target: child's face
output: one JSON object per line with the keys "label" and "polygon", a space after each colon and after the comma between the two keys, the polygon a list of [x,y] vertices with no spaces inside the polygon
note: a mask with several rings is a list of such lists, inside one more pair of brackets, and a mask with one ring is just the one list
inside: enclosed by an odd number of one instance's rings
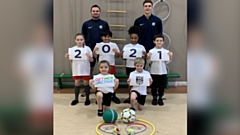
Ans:
{"label": "child's face", "polygon": [[144,64],[138,63],[135,65],[137,72],[142,72],[143,70]]}
{"label": "child's face", "polygon": [[154,44],[155,44],[157,48],[161,48],[163,44],[164,43],[163,38],[157,38],[154,40]]}
{"label": "child's face", "polygon": [[101,63],[99,66],[99,70],[101,74],[108,74],[109,68],[108,64],[106,63]]}
{"label": "child's face", "polygon": [[130,40],[131,44],[137,44],[138,42],[138,35],[136,34],[131,34],[130,36]]}
{"label": "child's face", "polygon": [[104,36],[101,37],[104,43],[109,43],[111,39],[112,38],[108,35]]}
{"label": "child's face", "polygon": [[80,35],[76,37],[75,42],[77,46],[82,47],[85,41],[84,40],[83,36]]}

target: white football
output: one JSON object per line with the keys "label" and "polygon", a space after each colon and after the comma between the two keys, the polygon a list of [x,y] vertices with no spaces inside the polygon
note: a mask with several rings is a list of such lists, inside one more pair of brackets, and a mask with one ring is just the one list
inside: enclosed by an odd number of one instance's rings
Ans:
{"label": "white football", "polygon": [[134,122],[136,117],[135,114],[136,114],[135,111],[129,108],[125,109],[121,112],[120,117],[121,115],[121,120],[125,123],[129,123]]}

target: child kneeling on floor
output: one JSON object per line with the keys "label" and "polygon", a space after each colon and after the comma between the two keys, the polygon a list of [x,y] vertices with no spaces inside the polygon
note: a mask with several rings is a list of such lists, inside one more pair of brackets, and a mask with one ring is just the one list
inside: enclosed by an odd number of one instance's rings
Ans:
{"label": "child kneeling on floor", "polygon": [[90,87],[94,90],[96,90],[96,98],[98,106],[98,116],[102,116],[104,111],[111,108],[110,107],[111,103],[112,95],[117,88],[119,84],[119,80],[115,78],[115,76],[108,73],[110,66],[109,62],[105,60],[101,60],[98,65],[99,71],[100,73],[97,75],[95,75],[99,78],[109,77],[109,76],[113,77],[114,82],[114,86],[113,87],[103,86],[95,87],[96,84],[93,78],[89,82]]}
{"label": "child kneeling on floor", "polygon": [[[143,80],[147,78],[147,81],[149,81],[149,86],[153,81],[149,72],[144,70],[143,68],[145,63],[144,59],[139,57],[134,60],[134,64],[136,68],[136,70],[130,73],[130,75],[127,81],[130,86],[131,84],[132,86],[130,93],[131,93],[130,97],[131,109],[135,110],[134,105],[135,107],[136,99],[138,103],[138,109],[141,110],[142,110],[145,103],[147,92],[147,85],[139,85],[141,84],[145,81]],[[131,82],[132,81],[134,81],[130,79],[136,79],[136,85],[134,84],[132,85]]]}

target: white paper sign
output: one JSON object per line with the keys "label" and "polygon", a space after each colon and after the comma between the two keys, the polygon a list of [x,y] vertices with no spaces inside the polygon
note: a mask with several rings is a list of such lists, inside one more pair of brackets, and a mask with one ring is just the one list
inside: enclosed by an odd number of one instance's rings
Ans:
{"label": "white paper sign", "polygon": [[69,59],[76,60],[87,60],[87,58],[85,50],[82,48],[70,48],[68,49]]}
{"label": "white paper sign", "polygon": [[149,76],[146,75],[148,74],[141,74],[137,75],[139,74],[133,74],[135,75],[131,75],[130,82],[130,86],[149,86],[150,85],[149,80]]}
{"label": "white paper sign", "polygon": [[153,51],[151,57],[151,59],[149,60],[154,61],[169,61],[170,59],[169,55],[168,54],[169,51]]}
{"label": "white paper sign", "polygon": [[114,76],[112,75],[108,75],[104,76],[100,75],[95,75],[93,78],[94,82],[94,86],[97,87],[114,87]]}
{"label": "white paper sign", "polygon": [[113,49],[110,45],[106,44],[105,45],[103,44],[99,44],[98,46],[99,50],[98,48],[97,53],[100,55],[115,55],[115,52],[113,51],[114,47]]}
{"label": "white paper sign", "polygon": [[129,47],[125,48],[124,47],[123,58],[126,59],[136,59],[138,57],[142,57],[142,50],[138,48],[134,48]]}

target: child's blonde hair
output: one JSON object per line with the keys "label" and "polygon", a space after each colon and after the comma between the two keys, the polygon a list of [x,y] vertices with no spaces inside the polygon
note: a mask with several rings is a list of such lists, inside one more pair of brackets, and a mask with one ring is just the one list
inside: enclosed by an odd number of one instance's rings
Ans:
{"label": "child's blonde hair", "polygon": [[134,60],[134,65],[139,64],[143,64],[143,66],[145,62],[143,58],[139,57]]}

